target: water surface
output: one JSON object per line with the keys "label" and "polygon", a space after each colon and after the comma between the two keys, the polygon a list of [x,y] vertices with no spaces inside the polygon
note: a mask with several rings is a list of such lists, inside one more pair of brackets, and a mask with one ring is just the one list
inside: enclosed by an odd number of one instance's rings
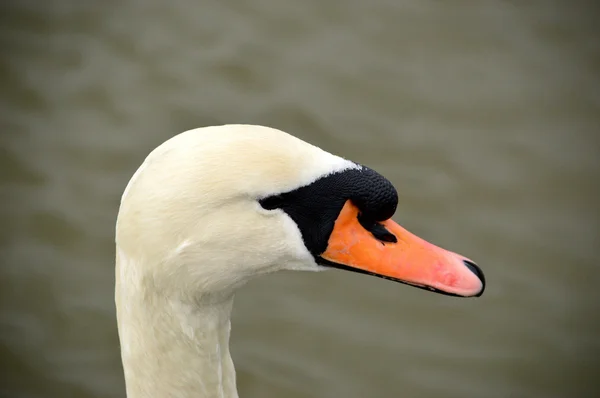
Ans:
{"label": "water surface", "polygon": [[273,1],[91,1],[7,2],[3,10],[0,39],[4,55],[0,63],[1,105],[0,208],[0,330],[3,397],[124,397],[113,297],[114,267],[114,224],[121,193],[131,175],[151,149],[178,132],[201,126],[228,123],[259,123],[281,128],[325,149],[370,166],[388,177],[397,186],[401,201],[395,219],[410,230],[435,243],[473,258],[483,267],[489,283],[481,299],[453,299],[382,280],[338,271],[315,274],[282,273],[253,281],[239,292],[234,310],[232,346],[241,397],[362,397],[598,397],[599,274],[600,88],[600,51],[593,6],[578,2],[528,1]]}

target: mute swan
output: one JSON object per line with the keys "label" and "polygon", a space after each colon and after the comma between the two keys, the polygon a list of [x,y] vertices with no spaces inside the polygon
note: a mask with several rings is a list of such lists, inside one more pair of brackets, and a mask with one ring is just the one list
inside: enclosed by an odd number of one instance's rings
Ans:
{"label": "mute swan", "polygon": [[397,205],[397,193],[391,183],[373,170],[329,153],[276,129],[250,125],[226,125],[195,129],[174,136],[151,152],[129,182],[123,194],[116,224],[116,281],[115,294],[118,328],[128,398],[165,397],[237,397],[234,366],[229,352],[230,316],[235,290],[252,277],[280,270],[316,271],[334,268],[361,272],[455,296],[481,296],[485,286],[483,274],[473,262],[459,255],[439,248],[413,235],[391,220]]}

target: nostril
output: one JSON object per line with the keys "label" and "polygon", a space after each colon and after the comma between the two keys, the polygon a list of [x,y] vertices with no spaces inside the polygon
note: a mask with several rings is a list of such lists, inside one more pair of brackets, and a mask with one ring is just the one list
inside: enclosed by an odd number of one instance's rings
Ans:
{"label": "nostril", "polygon": [[474,262],[467,260],[463,260],[463,262],[467,267],[472,272],[479,278],[482,283],[482,287],[481,291],[477,294],[477,297],[481,296],[483,293],[485,289],[486,282],[485,281],[485,277],[481,269]]}

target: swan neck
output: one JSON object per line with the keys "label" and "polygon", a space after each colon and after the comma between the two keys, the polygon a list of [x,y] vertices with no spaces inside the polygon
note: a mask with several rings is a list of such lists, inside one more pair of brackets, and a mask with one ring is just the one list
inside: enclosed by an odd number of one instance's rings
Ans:
{"label": "swan neck", "polygon": [[177,299],[162,299],[154,297],[138,300],[134,297],[129,297],[125,306],[118,306],[119,336],[128,398],[142,398],[175,396],[183,398],[194,397],[237,398],[234,366],[229,352],[230,320],[233,297],[224,300],[191,302]]}

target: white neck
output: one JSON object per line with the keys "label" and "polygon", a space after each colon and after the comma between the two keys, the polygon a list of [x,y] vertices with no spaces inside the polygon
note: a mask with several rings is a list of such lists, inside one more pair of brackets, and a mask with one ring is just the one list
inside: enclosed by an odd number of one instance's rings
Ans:
{"label": "white neck", "polygon": [[234,366],[229,353],[230,319],[233,296],[217,300],[202,300],[192,303],[176,299],[138,294],[139,297],[128,296],[118,307],[118,317],[122,356],[128,398],[172,397],[183,398],[237,398]]}

